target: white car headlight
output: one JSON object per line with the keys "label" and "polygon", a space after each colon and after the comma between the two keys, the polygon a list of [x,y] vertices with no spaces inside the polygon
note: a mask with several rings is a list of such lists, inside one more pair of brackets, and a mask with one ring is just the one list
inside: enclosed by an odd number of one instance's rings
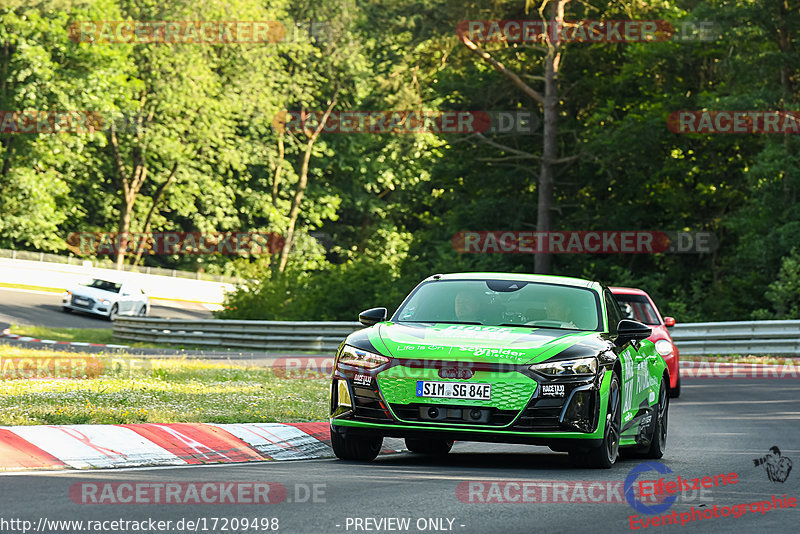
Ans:
{"label": "white car headlight", "polygon": [[592,357],[578,359],[547,362],[538,363],[530,366],[530,370],[543,374],[551,376],[571,376],[594,375],[597,371],[597,359]]}
{"label": "white car headlight", "polygon": [[358,367],[366,369],[373,369],[390,362],[390,358],[366,351],[350,346],[345,346],[342,351],[338,359],[338,363],[350,366]]}
{"label": "white car headlight", "polygon": [[107,306],[111,304],[112,303],[108,300],[102,299],[101,298],[100,303]]}
{"label": "white car headlight", "polygon": [[656,341],[655,346],[657,352],[662,356],[666,356],[673,352],[673,346],[668,340],[664,339],[659,339],[661,340]]}

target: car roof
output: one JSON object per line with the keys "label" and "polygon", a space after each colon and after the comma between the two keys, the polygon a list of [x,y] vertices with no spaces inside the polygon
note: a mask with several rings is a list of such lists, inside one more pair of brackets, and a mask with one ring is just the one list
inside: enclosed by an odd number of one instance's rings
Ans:
{"label": "car roof", "polygon": [[577,278],[552,275],[546,275],[519,273],[479,272],[468,272],[462,273],[434,274],[423,281],[446,280],[483,280],[487,279],[502,280],[515,280],[564,285],[578,287],[590,288],[600,290],[602,286],[598,282]]}
{"label": "car roof", "polygon": [[637,288],[621,287],[609,287],[610,291],[614,294],[631,294],[649,296],[649,294],[643,290]]}

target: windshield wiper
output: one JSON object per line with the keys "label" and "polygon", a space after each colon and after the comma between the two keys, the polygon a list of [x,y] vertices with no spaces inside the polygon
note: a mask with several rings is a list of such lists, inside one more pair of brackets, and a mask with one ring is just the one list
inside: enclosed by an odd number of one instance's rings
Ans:
{"label": "windshield wiper", "polygon": [[526,324],[510,323],[503,323],[496,326],[515,327],[538,328],[556,329],[563,330],[576,331],[582,329],[574,328],[569,328],[552,326],[540,325],[533,324],[533,325]]}

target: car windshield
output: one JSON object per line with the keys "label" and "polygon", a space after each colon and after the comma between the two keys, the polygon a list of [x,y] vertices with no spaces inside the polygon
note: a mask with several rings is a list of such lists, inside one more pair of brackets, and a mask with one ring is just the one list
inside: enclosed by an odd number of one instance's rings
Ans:
{"label": "car windshield", "polygon": [[96,288],[98,289],[115,293],[119,293],[122,284],[99,279],[95,279],[90,283],[89,282],[88,287]]}
{"label": "car windshield", "polygon": [[594,291],[584,288],[519,280],[443,280],[427,282],[419,286],[397,311],[392,320],[399,322],[448,323],[499,326],[519,326],[542,327],[576,330],[601,330],[599,299]]}
{"label": "car windshield", "polygon": [[658,318],[658,315],[647,297],[643,295],[614,295],[623,313],[623,318],[635,320],[648,325],[657,325],[661,324]]}

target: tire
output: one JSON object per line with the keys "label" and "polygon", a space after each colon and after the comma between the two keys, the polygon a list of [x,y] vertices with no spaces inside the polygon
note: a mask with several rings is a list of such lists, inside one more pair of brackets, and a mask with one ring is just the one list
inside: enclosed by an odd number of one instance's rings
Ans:
{"label": "tire", "polygon": [[383,437],[374,437],[352,436],[342,435],[332,429],[331,434],[331,442],[334,453],[339,459],[366,462],[374,460],[382,449]]}
{"label": "tire", "polygon": [[119,314],[118,311],[118,305],[114,304],[111,309],[109,313],[108,320],[112,321],[117,318]]}
{"label": "tire", "polygon": [[678,398],[680,397],[681,387],[681,382],[680,375],[677,380],[675,388],[670,388],[669,395],[672,398]]}
{"label": "tire", "polygon": [[454,443],[452,440],[449,441],[441,439],[429,439],[407,438],[405,440],[406,447],[413,453],[431,455],[445,455],[450,452]]}
{"label": "tire", "polygon": [[668,422],[669,396],[667,389],[666,380],[662,377],[658,406],[657,404],[656,420],[653,429],[650,446],[645,455],[646,458],[659,459],[663,457],[666,447]]}
{"label": "tire", "polygon": [[146,306],[142,306],[139,310],[137,314],[137,316],[142,317],[146,317],[147,315],[147,310]]}
{"label": "tire", "polygon": [[609,469],[616,461],[618,456],[621,431],[621,394],[618,377],[614,372],[609,389],[608,406],[606,417],[605,431],[601,446],[586,450],[575,449],[570,451],[570,457],[572,461],[587,467],[601,469]]}

